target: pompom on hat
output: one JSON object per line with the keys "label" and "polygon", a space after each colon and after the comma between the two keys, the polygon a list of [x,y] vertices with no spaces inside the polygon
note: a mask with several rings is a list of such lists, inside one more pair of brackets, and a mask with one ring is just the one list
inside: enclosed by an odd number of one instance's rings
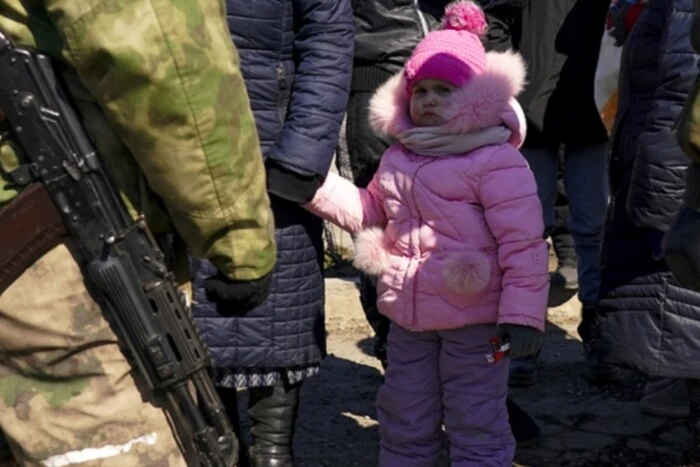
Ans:
{"label": "pompom on hat", "polygon": [[471,77],[482,73],[486,66],[486,53],[481,40],[487,29],[487,24],[485,16],[481,8],[471,0],[457,0],[446,7],[442,22],[442,29],[431,32],[417,45],[404,68],[404,77],[406,85],[406,91],[410,95],[414,85],[419,81],[425,79],[438,79],[460,87],[469,81]]}

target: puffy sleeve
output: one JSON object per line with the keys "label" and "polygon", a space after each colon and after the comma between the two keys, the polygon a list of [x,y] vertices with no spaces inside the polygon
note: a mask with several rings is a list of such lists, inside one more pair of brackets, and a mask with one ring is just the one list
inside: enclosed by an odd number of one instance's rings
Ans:
{"label": "puffy sleeve", "polygon": [[296,59],[296,68],[287,115],[283,127],[275,145],[268,154],[268,160],[301,175],[325,176],[330,168],[337,142],[340,127],[346,109],[352,70],[354,28],[350,0],[294,0],[295,35],[294,48]]}
{"label": "puffy sleeve", "polygon": [[499,305],[498,322],[530,326],[544,331],[549,285],[547,246],[543,238],[544,225],[541,205],[539,201],[535,179],[522,155],[512,146],[504,146],[494,153],[484,168],[479,187],[479,196],[482,203],[487,224],[498,245],[498,264],[503,272],[502,293]]}
{"label": "puffy sleeve", "polygon": [[675,126],[690,91],[696,81],[698,70],[698,56],[693,49],[689,32],[692,20],[692,5],[688,2],[675,0],[663,2],[663,11],[653,10],[655,3],[650,3],[645,14],[662,14],[664,18],[660,41],[658,63],[658,85],[654,91],[652,107],[638,141],[627,202],[627,210],[637,226],[666,231],[681,203],[685,186],[685,175],[690,162],[678,144],[675,133]]}
{"label": "puffy sleeve", "polygon": [[383,227],[386,223],[386,216],[382,206],[382,196],[376,174],[366,189],[359,188],[347,180],[334,173],[329,173],[324,183],[319,189],[313,199],[304,205],[306,209],[350,232],[355,233],[372,226],[379,226]]}

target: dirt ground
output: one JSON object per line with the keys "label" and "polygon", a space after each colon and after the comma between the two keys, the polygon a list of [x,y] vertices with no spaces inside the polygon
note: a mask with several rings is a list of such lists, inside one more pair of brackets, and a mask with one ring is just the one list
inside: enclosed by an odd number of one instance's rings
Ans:
{"label": "dirt ground", "polygon": [[[584,363],[581,346],[575,332],[580,306],[573,294],[554,290],[551,295],[547,329],[540,359],[536,384],[530,388],[510,390],[512,397],[536,419],[542,430],[541,440],[535,447],[517,450],[516,467],[563,466],[594,467],[654,467],[677,466],[689,438],[685,420],[670,420],[641,414],[638,405],[645,381],[643,376],[630,372],[629,377],[617,384],[605,386],[590,386],[583,376]],[[359,301],[355,277],[326,278],[326,325],[328,333],[329,356],[324,361],[319,375],[309,380],[304,387],[295,443],[297,467],[326,467],[377,466],[378,432],[374,404],[375,394],[382,382],[382,370],[377,360],[371,355],[372,333],[364,318]],[[14,467],[14,462],[0,460],[0,467]],[[443,459],[443,467],[450,463]]]}
{"label": "dirt ground", "polygon": [[[642,394],[645,378],[631,372],[623,382],[606,386],[590,386],[583,376],[584,363],[581,346],[575,332],[579,314],[579,304],[572,294],[554,290],[551,296],[547,330],[538,369],[538,378],[534,387],[511,390],[512,397],[533,415],[542,428],[541,442],[533,448],[517,450],[516,466],[677,466],[689,437],[685,420],[671,420],[644,415],[639,411],[638,402]],[[320,375],[308,381],[304,389],[295,447],[299,467],[343,466],[377,466],[378,432],[374,406],[374,396],[382,381],[382,368],[371,355],[372,334],[363,317],[354,278],[328,278],[326,282],[329,355],[323,364]]]}

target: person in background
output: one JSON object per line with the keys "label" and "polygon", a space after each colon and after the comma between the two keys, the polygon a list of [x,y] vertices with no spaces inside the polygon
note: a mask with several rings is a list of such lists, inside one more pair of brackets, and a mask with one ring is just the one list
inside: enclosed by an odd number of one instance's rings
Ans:
{"label": "person in background", "polygon": [[317,372],[326,353],[326,334],[324,322],[324,293],[322,221],[299,206],[313,197],[331,165],[340,126],[347,103],[353,48],[353,25],[350,0],[227,0],[227,17],[232,39],[240,51],[241,67],[248,89],[265,160],[268,187],[275,223],[275,235],[278,247],[277,265],[273,272],[269,298],[260,306],[248,313],[209,302],[207,278],[211,273],[211,263],[199,259],[193,260],[195,299],[193,310],[203,338],[212,350],[216,368],[215,385],[238,432],[241,426],[238,414],[238,389],[248,388],[252,443],[249,460],[245,446],[241,447],[241,464],[256,467],[284,467],[294,465],[292,445],[302,383]]}
{"label": "person in background", "polygon": [[[602,323],[603,336],[611,347],[610,353],[618,362],[635,366],[652,375],[687,379],[691,441],[683,466],[700,466],[700,372],[694,356],[700,354],[698,339],[700,332],[700,285],[698,273],[700,264],[700,206],[698,194],[700,171],[698,116],[700,88],[696,82],[700,55],[700,1],[675,1],[661,2],[651,0],[639,22],[646,21],[647,25],[638,24],[632,32],[633,36],[650,30],[656,32],[648,43],[657,44],[653,49],[658,51],[658,62],[651,62],[656,68],[658,79],[655,96],[660,98],[650,109],[649,124],[639,138],[639,146],[650,144],[649,150],[639,154],[641,168],[652,176],[647,180],[646,189],[656,187],[656,201],[665,200],[658,210],[640,198],[630,203],[636,220],[647,224],[661,220],[668,229],[663,239],[648,246],[670,269],[658,267],[656,275],[663,280],[664,303],[655,303],[654,309],[642,308],[635,313],[628,313],[635,323],[622,319],[621,313],[611,313]],[[668,200],[673,200],[678,212],[672,220],[665,212],[671,207]],[[623,337],[629,351],[610,340]],[[645,339],[633,338],[630,332],[644,330]],[[680,147],[671,149],[674,132]],[[636,191],[639,196],[645,186],[641,183]]]}
{"label": "person in background", "polygon": [[[638,359],[665,360],[662,340],[652,337],[658,320],[668,321],[673,314],[683,315],[700,306],[700,294],[681,287],[674,280],[663,258],[661,240],[681,204],[685,175],[689,162],[676,142],[673,129],[687,95],[696,79],[698,56],[694,53],[687,31],[690,26],[691,0],[649,1],[632,30],[627,34],[622,56],[619,86],[619,106],[612,137],[610,171],[612,194],[611,205],[606,223],[602,255],[601,311],[605,313],[601,318],[602,350],[609,352],[608,361],[644,369],[653,378],[647,385],[640,406],[645,412],[665,417],[687,417],[690,410],[684,378],[689,375],[669,361],[661,365],[651,365]],[[635,335],[638,343],[621,348],[617,339],[628,341]]]}
{"label": "person in background", "polygon": [[[603,226],[608,199],[607,156],[606,147],[608,136],[595,103],[593,86],[601,39],[610,2],[606,0],[560,0],[553,2],[542,0],[530,0],[522,11],[516,47],[526,61],[528,72],[528,84],[519,99],[528,121],[528,134],[522,151],[536,177],[544,214],[545,235],[549,236],[555,226],[555,204],[557,196],[558,158],[563,150],[562,171],[569,209],[569,230],[573,236],[578,274],[578,296],[582,306],[582,318],[578,330],[583,342],[588,378],[594,382],[611,381],[617,377],[617,369],[600,360],[596,347],[596,328],[600,279],[599,260]],[[536,356],[528,356],[511,363],[511,384],[532,385],[536,378]]]}
{"label": "person in background", "polygon": [[[673,125],[680,112],[681,105],[695,81],[697,57],[685,32],[690,25],[691,0],[669,1],[663,2],[651,1],[627,37],[623,51],[619,91],[619,108],[612,139],[610,172],[613,195],[605,231],[602,260],[601,310],[606,313],[601,322],[606,342],[627,334],[648,335],[653,323],[646,317],[657,316],[657,310],[691,310],[700,303],[700,295],[678,287],[675,293],[669,293],[669,287],[676,286],[661,253],[661,240],[681,202],[685,173],[688,163],[673,134]],[[689,411],[688,398],[684,379],[664,377],[654,379],[648,384],[640,404],[643,410],[654,415],[670,417],[686,417]],[[610,360],[639,366],[615,345],[610,351]],[[654,369],[647,373],[652,376],[684,376],[670,365],[668,369]],[[640,338],[640,345],[645,346],[644,355],[656,354],[656,344]],[[634,321],[621,318],[628,313]]]}
{"label": "person in background", "polygon": [[[576,255],[573,238],[569,229],[569,209],[563,175],[563,155],[561,151],[558,158],[557,181],[557,192],[554,210],[555,216],[555,223],[549,234],[558,261],[556,270],[551,275],[552,285],[569,290],[578,290],[578,274],[576,264]],[[529,0],[513,1],[493,1],[485,0],[480,2],[485,11],[489,25],[485,38],[485,46],[488,50],[503,51],[511,49],[517,50],[520,45],[522,24],[522,13]]]}
{"label": "person in background", "polygon": [[[634,26],[646,6],[646,1],[621,1],[613,3],[609,19],[610,33],[617,46],[623,46],[618,93],[618,111],[624,114],[615,122],[611,151],[611,186],[613,190],[611,210],[605,229],[602,260],[601,308],[608,313],[635,311],[653,313],[658,304],[678,305],[693,299],[680,294],[671,299],[665,291],[668,272],[659,252],[661,238],[681,202],[682,173],[685,169],[684,157],[670,131],[670,125],[661,122],[678,114],[676,94],[686,95],[692,83],[693,65],[691,43],[679,37],[684,25],[682,10],[690,5],[667,5],[668,10],[662,11],[663,6],[655,5],[654,11],[644,16],[638,30]],[[639,407],[646,413],[666,417],[687,417],[690,412],[685,380],[677,378],[653,377],[656,373],[651,372],[652,378],[645,388]],[[688,55],[682,59],[680,54],[664,54],[663,49],[667,45]],[[661,167],[669,174],[663,177],[663,188],[658,183]],[[651,210],[647,203],[655,203]]]}
{"label": "person in background", "polygon": [[[683,286],[700,293],[700,84],[695,84],[686,102],[677,127],[677,138],[682,149],[690,159],[690,165],[687,174],[683,203],[674,221],[665,236],[663,243],[666,261],[675,277]],[[690,420],[691,444],[686,454],[683,467],[700,467],[700,377],[695,375],[686,382],[690,404]],[[698,349],[694,343],[699,332],[700,315],[694,314],[687,318],[684,327],[674,327],[674,333],[682,335],[683,341],[693,345],[693,350]],[[700,53],[700,0],[695,0],[691,32],[691,42],[696,53]],[[684,355],[677,355],[676,358],[687,358],[687,351],[684,346],[681,351]]]}

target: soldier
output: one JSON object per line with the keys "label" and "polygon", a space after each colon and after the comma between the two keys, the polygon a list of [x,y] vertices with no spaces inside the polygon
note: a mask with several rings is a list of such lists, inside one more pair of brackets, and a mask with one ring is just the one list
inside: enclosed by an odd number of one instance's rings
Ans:
{"label": "soldier", "polygon": [[[77,2],[72,0],[27,3],[21,0],[0,0],[0,27],[16,44],[33,47],[54,59],[91,136],[131,213],[145,215],[154,234],[178,233],[193,253],[212,260],[219,273],[208,282],[209,296],[241,311],[256,306],[266,297],[276,253],[271,212],[265,189],[265,175],[256,130],[240,71],[237,53],[229,38],[222,4],[215,0],[180,0],[168,2],[137,0]],[[0,293],[0,424],[20,465],[66,466],[78,463],[82,466],[183,466],[186,462],[165,413],[151,402],[150,394],[141,392],[114,334],[85,285],[74,238],[59,239]],[[0,142],[0,214],[21,197],[7,175],[23,161],[18,145],[4,128]],[[22,219],[0,224],[0,243],[29,241],[32,233],[13,230]],[[15,264],[0,251],[0,267]],[[21,216],[32,216],[31,210],[23,209]]]}

